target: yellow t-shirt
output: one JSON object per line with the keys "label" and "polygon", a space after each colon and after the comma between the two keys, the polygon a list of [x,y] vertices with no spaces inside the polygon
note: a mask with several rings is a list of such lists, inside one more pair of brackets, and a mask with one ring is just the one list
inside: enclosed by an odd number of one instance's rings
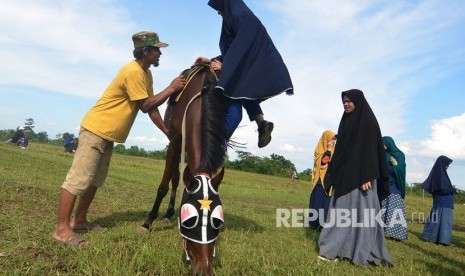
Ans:
{"label": "yellow t-shirt", "polygon": [[134,60],[123,67],[104,92],[102,96],[92,108],[90,109],[81,122],[81,126],[104,139],[120,143],[124,143],[133,124],[139,110],[136,101],[146,98],[153,95],[153,81],[150,69],[144,71],[137,62]]}

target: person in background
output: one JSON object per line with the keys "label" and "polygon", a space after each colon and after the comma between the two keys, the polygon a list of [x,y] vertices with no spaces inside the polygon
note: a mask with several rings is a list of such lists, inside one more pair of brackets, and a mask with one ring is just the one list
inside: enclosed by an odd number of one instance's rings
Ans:
{"label": "person in background", "polygon": [[16,131],[11,139],[6,141],[8,143],[13,143],[19,146],[20,148],[25,149],[27,148],[28,144],[28,140],[26,137],[26,131],[25,127],[18,127]]}
{"label": "person in background", "polygon": [[434,242],[446,246],[452,245],[451,241],[452,237],[453,216],[454,202],[453,197],[457,190],[453,187],[447,172],[447,170],[453,160],[445,156],[441,155],[437,159],[427,179],[422,184],[422,188],[433,195],[433,206],[423,229],[422,239],[429,242]]}
{"label": "person in background", "polygon": [[66,138],[64,144],[64,149],[65,153],[73,153],[74,147],[74,134],[69,134]]}
{"label": "person in background", "polygon": [[23,127],[18,127],[16,132],[14,134],[12,138],[9,142],[14,143],[18,143],[18,142],[21,138],[25,137],[25,128]]}
{"label": "person in background", "polygon": [[[321,229],[321,222],[325,221],[329,207],[331,192],[331,187],[325,186],[324,181],[329,162],[330,162],[332,154],[334,150],[337,138],[336,134],[331,130],[325,130],[319,140],[314,152],[314,161],[312,173],[312,185],[309,203],[309,208],[313,214],[319,214],[315,217],[314,215],[310,215],[309,226],[314,229]],[[320,217],[321,214],[324,217]]]}
{"label": "person in background", "polygon": [[382,223],[374,218],[380,213],[380,201],[389,195],[388,175],[383,142],[379,125],[375,116],[362,91],[355,89],[342,92],[342,100],[344,112],[339,125],[337,136],[337,144],[326,175],[325,184],[333,187],[329,212],[318,241],[319,249],[319,259],[326,261],[338,258],[350,260],[354,264],[365,265],[369,263],[376,265],[383,263],[394,265],[387,250]]}
{"label": "person in background", "polygon": [[[103,231],[107,229],[97,224],[89,222],[87,218],[87,212],[98,188],[102,186],[107,176],[113,150],[114,142],[124,143],[127,137],[139,110],[148,114],[155,125],[168,136],[168,129],[161,118],[158,108],[172,94],[183,88],[186,82],[185,78],[181,76],[175,78],[168,87],[159,93],[154,95],[153,90],[153,81],[150,66],[158,67],[162,48],[169,45],[160,41],[157,33],[144,31],[135,34],[131,37],[134,44],[133,55],[135,59],[123,67],[104,92],[102,96],[88,112],[82,121],[79,136],[79,146],[74,156],[72,165],[62,186],[58,210],[58,222],[52,235],[53,239],[66,245],[73,245],[86,248],[90,243],[78,235],[74,231]],[[72,222],[70,219],[77,196],[80,198]]]}
{"label": "person in background", "polygon": [[[274,124],[265,120],[263,112],[260,106],[260,102],[274,96],[284,93],[293,95],[293,87],[289,73],[280,54],[274,45],[264,26],[242,0],[211,0],[207,3],[223,17],[222,28],[219,45],[222,55],[212,60],[216,62],[215,66],[219,66],[221,71],[218,84],[218,88],[222,89],[224,94],[229,100],[226,123],[230,138],[242,119],[242,106],[246,109],[250,120],[257,123],[259,135],[258,144],[259,148],[265,147],[271,140],[271,134]],[[211,62],[209,58],[199,57],[197,61]]]}
{"label": "person in background", "polygon": [[291,179],[292,181],[297,180],[299,179],[297,171],[294,169],[293,170],[291,175]]}
{"label": "person in background", "polygon": [[398,241],[402,241],[408,238],[407,220],[404,202],[405,195],[406,175],[406,166],[404,153],[398,149],[392,137],[384,136],[383,141],[385,149],[386,162],[388,167],[389,179],[390,195],[382,201],[381,208],[385,210],[382,218],[386,226],[384,229],[386,238],[392,239]]}

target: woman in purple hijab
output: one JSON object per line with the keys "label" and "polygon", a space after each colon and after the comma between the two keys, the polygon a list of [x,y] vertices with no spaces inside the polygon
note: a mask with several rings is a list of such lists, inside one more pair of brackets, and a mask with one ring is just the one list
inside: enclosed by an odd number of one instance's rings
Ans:
{"label": "woman in purple hijab", "polygon": [[262,111],[259,104],[262,101],[285,92],[288,96],[293,94],[293,85],[287,68],[280,54],[274,45],[264,26],[242,0],[209,0],[208,5],[217,11],[223,17],[222,28],[219,44],[221,55],[215,59],[220,62],[221,72],[218,84],[218,88],[222,89],[225,96],[229,98],[227,121],[227,126],[230,137],[242,119],[242,105],[246,110],[251,121],[257,121],[259,133],[259,148],[264,147],[270,142],[273,123],[264,120]]}

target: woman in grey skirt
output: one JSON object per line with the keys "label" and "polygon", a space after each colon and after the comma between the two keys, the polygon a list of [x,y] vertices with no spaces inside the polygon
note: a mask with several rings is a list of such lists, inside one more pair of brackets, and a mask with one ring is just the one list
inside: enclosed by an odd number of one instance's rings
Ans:
{"label": "woman in grey skirt", "polygon": [[369,263],[377,265],[383,262],[389,265],[394,265],[387,250],[384,237],[383,223],[380,211],[380,201],[389,195],[388,172],[381,132],[376,118],[361,90],[353,89],[342,93],[344,112],[338,128],[338,143],[326,175],[325,183],[332,185],[334,192],[331,199],[329,213],[319,239],[319,259],[324,260],[347,259],[356,264],[365,265]]}

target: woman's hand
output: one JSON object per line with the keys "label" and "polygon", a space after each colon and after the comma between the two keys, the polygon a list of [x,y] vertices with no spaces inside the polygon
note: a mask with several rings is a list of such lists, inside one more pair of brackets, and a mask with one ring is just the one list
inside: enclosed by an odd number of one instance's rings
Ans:
{"label": "woman's hand", "polygon": [[371,181],[370,183],[369,181],[361,185],[360,189],[363,191],[368,191],[372,189]]}
{"label": "woman's hand", "polygon": [[214,71],[221,71],[222,65],[222,63],[220,61],[216,60],[215,60],[211,62],[211,67],[212,67]]}

